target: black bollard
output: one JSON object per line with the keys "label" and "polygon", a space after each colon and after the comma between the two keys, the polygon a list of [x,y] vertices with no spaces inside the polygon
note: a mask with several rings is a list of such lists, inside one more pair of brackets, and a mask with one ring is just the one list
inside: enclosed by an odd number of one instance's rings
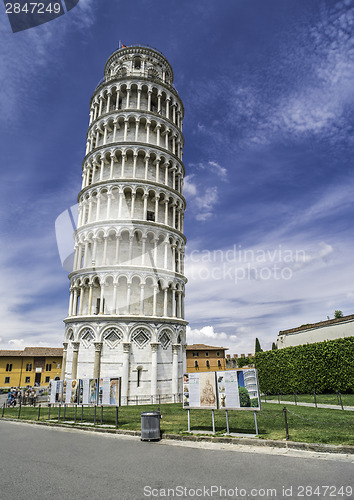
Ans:
{"label": "black bollard", "polygon": [[314,391],[313,395],[314,393],[314,400],[316,408],[317,408],[317,404],[316,391]]}
{"label": "black bollard", "polygon": [[283,409],[285,422],[286,436],[286,440],[289,440],[289,432],[288,427],[287,414],[287,410],[285,406]]}

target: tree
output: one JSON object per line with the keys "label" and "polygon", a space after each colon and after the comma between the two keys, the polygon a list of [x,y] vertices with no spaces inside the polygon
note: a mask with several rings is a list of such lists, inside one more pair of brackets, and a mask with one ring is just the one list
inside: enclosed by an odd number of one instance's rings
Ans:
{"label": "tree", "polygon": [[272,345],[272,350],[277,350],[277,346],[276,343],[273,342]]}
{"label": "tree", "polygon": [[245,387],[239,386],[239,392],[240,406],[243,407],[251,407],[251,402],[248,390]]}
{"label": "tree", "polygon": [[260,352],[264,351],[262,349],[258,338],[256,338],[255,343],[255,353]]}
{"label": "tree", "polygon": [[334,317],[335,319],[342,318],[343,316],[343,312],[340,310],[335,310],[334,313]]}

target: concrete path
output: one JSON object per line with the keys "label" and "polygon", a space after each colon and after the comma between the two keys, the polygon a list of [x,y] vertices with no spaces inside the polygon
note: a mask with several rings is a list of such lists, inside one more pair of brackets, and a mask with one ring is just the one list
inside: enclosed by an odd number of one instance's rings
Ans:
{"label": "concrete path", "polygon": [[[311,407],[315,407],[316,405],[313,403],[301,402],[297,402],[295,405],[295,402],[291,401],[285,401],[281,400],[280,403],[276,400],[268,400],[267,398],[266,403],[272,403],[282,405],[293,405]],[[317,406],[318,408],[322,408],[333,409],[342,410],[342,407],[339,405],[335,405],[318,403]],[[354,411],[354,407],[350,406],[343,406],[344,410],[350,411]],[[262,401],[263,403],[266,401]]]}

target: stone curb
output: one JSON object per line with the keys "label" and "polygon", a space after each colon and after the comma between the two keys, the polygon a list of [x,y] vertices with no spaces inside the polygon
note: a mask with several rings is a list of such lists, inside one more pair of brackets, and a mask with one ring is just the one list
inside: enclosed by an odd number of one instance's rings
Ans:
{"label": "stone curb", "polygon": [[[252,446],[280,448],[317,452],[321,453],[344,454],[354,454],[354,446],[350,445],[334,445],[315,443],[310,443],[287,441],[251,438],[238,438],[226,437],[204,436],[189,435],[169,434],[162,434],[162,440],[169,440],[187,442],[205,442],[225,444],[231,444],[247,446]],[[86,426],[66,424],[50,422],[44,422],[28,420],[20,420],[3,417],[0,420],[18,423],[24,423],[69,429],[73,429],[101,433],[105,433],[140,437],[140,431],[134,431],[111,428],[105,428]]]}

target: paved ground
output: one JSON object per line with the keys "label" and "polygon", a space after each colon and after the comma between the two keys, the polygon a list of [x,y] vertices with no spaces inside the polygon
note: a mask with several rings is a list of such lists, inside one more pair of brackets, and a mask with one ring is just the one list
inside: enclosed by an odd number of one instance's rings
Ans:
{"label": "paved ground", "polygon": [[[202,443],[183,445],[179,443],[155,443],[141,442],[139,438],[97,434],[85,431],[57,429],[21,423],[1,421],[0,426],[0,464],[2,475],[0,494],[2,500],[48,499],[73,500],[142,500],[146,498],[179,498],[184,499],[197,498],[317,498],[353,498],[354,495],[341,495],[339,488],[353,486],[354,457],[336,456],[316,458],[320,455],[303,452],[280,454],[273,451],[244,449],[233,446]],[[226,488],[226,492],[212,494],[211,486]],[[312,487],[306,492],[301,486]],[[332,486],[326,492],[324,486]],[[285,486],[287,495],[282,493]]]}

